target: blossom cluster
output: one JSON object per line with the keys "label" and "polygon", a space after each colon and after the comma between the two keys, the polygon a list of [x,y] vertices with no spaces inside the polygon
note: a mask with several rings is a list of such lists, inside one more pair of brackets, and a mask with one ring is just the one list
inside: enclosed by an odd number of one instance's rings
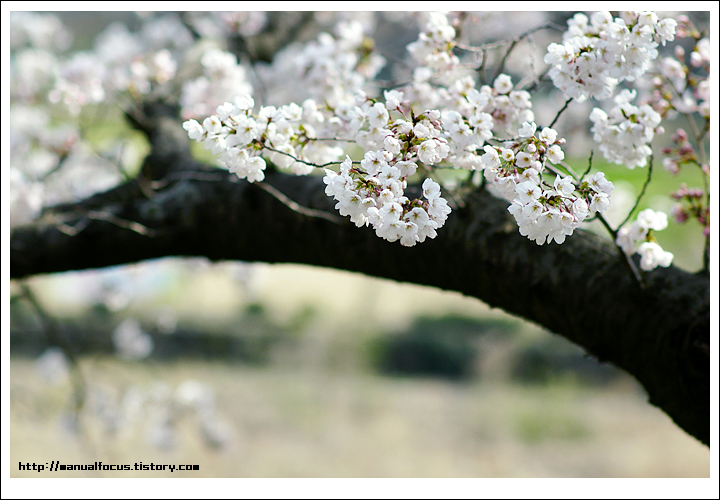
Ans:
{"label": "blossom cluster", "polygon": [[[132,439],[133,444],[137,446],[137,431],[142,431],[147,444],[164,451],[178,447],[183,441],[180,430],[188,426],[206,447],[219,450],[232,444],[235,434],[234,429],[218,409],[215,392],[211,386],[193,379],[185,379],[175,389],[163,382],[157,381],[147,386],[133,384],[115,388],[102,384],[96,384],[90,377],[86,389],[86,404],[71,413],[63,413],[59,419],[63,429],[72,434],[78,433],[80,421],[86,425],[92,423],[94,428],[100,430],[110,439],[115,440],[119,438]],[[35,370],[44,382],[56,386],[66,384],[70,379],[71,366],[65,353],[57,347],[49,347],[35,361]]]}
{"label": "blossom cluster", "polygon": [[642,270],[649,271],[659,266],[669,267],[674,257],[672,253],[663,250],[652,235],[652,231],[664,230],[668,226],[667,214],[647,208],[638,214],[637,218],[631,225],[620,228],[617,235],[616,244],[629,256],[637,252],[641,257],[640,266]]}
{"label": "blossom cluster", "polygon": [[206,51],[201,58],[202,74],[194,79],[186,81],[183,85],[180,97],[181,113],[182,117],[186,119],[208,116],[220,105],[231,100],[238,95],[253,93],[253,88],[247,77],[247,73],[233,53],[214,48]]}
{"label": "blossom cluster", "polygon": [[[447,201],[441,197],[439,184],[427,178],[423,185],[424,199],[409,199],[404,193],[408,178],[417,172],[419,163],[428,168],[443,162],[451,151],[446,136],[455,134],[458,123],[445,130],[440,110],[428,110],[416,116],[409,109],[401,91],[385,91],[385,103],[367,98],[364,94],[358,94],[357,103],[344,117],[335,117],[335,130],[350,134],[355,142],[366,151],[357,168],[348,156],[341,164],[339,173],[326,169],[327,194],[338,200],[337,209],[359,226],[372,224],[379,236],[392,241],[400,240],[402,245],[411,246],[437,234],[435,230],[443,225],[450,211]],[[215,154],[221,154],[220,162],[238,176],[252,182],[263,180],[266,163],[263,154],[276,165],[299,175],[310,173],[316,165],[335,161],[343,149],[316,140],[315,124],[323,128],[325,117],[310,98],[301,107],[294,103],[278,108],[271,106],[261,107],[256,116],[252,114],[253,98],[245,95],[218,107],[217,114],[206,118],[202,124],[190,119],[183,124],[191,139],[201,142]]]}
{"label": "blossom cluster", "polygon": [[648,100],[651,105],[663,116],[674,117],[677,113],[686,114],[697,113],[705,119],[709,119],[710,111],[709,94],[710,48],[709,37],[699,38],[700,34],[696,33],[697,39],[689,58],[689,64],[686,64],[686,51],[681,45],[676,46],[673,57],[664,57],[659,63],[659,67],[651,81],[652,93]]}
{"label": "blossom cluster", "polygon": [[93,52],[102,63],[106,70],[106,88],[115,91],[128,91],[136,98],[149,93],[153,87],[161,86],[174,78],[177,69],[178,51],[188,48],[192,42],[190,35],[179,19],[174,14],[166,14],[145,22],[139,32],[132,33],[122,24],[112,24],[98,36]]}
{"label": "blossom cluster", "polygon": [[[689,164],[700,164],[697,152],[690,141],[687,133],[683,128],[679,128],[670,136],[675,147],[667,146],[662,149],[662,153],[667,156],[663,161],[663,165],[665,169],[674,174],[678,173],[681,166]],[[701,165],[704,172],[708,174],[709,170],[707,165]]]}
{"label": "blossom cluster", "polygon": [[690,217],[697,219],[699,223],[703,226],[703,236],[709,239],[710,231],[710,210],[704,201],[704,193],[702,189],[696,188],[688,188],[683,182],[679,189],[670,195],[679,202],[674,204],[671,213],[677,223],[683,223]]}
{"label": "blossom cluster", "polygon": [[77,199],[117,184],[139,150],[124,137],[117,136],[114,141],[105,141],[100,145],[86,141],[82,136],[77,117],[85,106],[115,100],[114,105],[128,97],[135,102],[152,91],[163,92],[176,74],[177,51],[188,47],[192,39],[175,14],[155,16],[145,22],[138,32],[131,34],[123,24],[112,24],[97,37],[91,51],[62,54],[73,39],[56,15],[12,11],[10,18],[12,28],[11,87],[12,110],[10,114],[12,125],[11,145],[12,211],[11,223],[19,224],[39,215],[42,206]]}
{"label": "blossom cluster", "polygon": [[173,52],[189,47],[191,39],[187,30],[174,15],[169,14],[146,24],[140,33],[130,33],[124,25],[117,23],[111,25],[99,35],[92,51],[80,52],[66,60],[57,63],[55,83],[47,98],[53,103],[62,103],[71,114],[77,115],[84,106],[105,101],[107,96],[120,92],[127,92],[135,99],[161,88],[165,89],[167,83],[173,79],[177,70],[177,55]]}
{"label": "blossom cluster", "polygon": [[263,180],[266,161],[261,155],[264,150],[271,161],[281,168],[288,169],[297,176],[307,174],[313,170],[312,164],[329,162],[337,159],[343,151],[339,148],[316,140],[313,123],[322,123],[324,117],[317,109],[315,102],[308,98],[301,107],[294,103],[279,107],[263,106],[253,115],[254,99],[247,93],[219,106],[215,114],[205,118],[201,124],[193,119],[184,122],[183,126],[191,139],[201,143],[214,154],[220,154],[220,163],[241,178],[253,182]]}
{"label": "blossom cluster", "polygon": [[21,102],[25,104],[36,104],[47,100],[47,93],[54,83],[55,77],[55,69],[57,65],[57,56],[48,50],[30,47],[19,49],[10,62],[11,67],[10,74],[11,81],[10,90],[11,99],[15,102]]}
{"label": "blossom cluster", "polygon": [[[521,233],[540,244],[563,241],[586,217],[606,210],[613,187],[601,172],[585,180],[561,174],[569,169],[550,167],[552,181],[544,180],[546,160],[558,166],[564,159],[563,140],[552,128],[537,129],[530,94],[500,71],[488,85],[477,84],[477,67],[461,63],[462,50],[474,51],[455,39],[463,28],[463,14],[426,13],[414,16],[422,22],[417,40],[407,45],[408,54],[418,64],[408,85],[368,85],[385,63],[368,34],[374,23],[367,17],[318,17],[336,25],[306,44],[290,43],[275,54],[271,63],[255,62],[252,75],[231,52],[196,44],[195,57],[178,57],[194,43],[189,31],[221,37],[257,35],[267,24],[265,14],[210,14],[147,16],[137,34],[116,23],[99,35],[93,50],[57,60],[47,40],[64,38],[58,24],[45,19],[37,36],[27,26],[14,32],[13,46],[30,43],[32,50],[22,47],[13,60],[13,97],[30,106],[40,102],[63,103],[75,114],[86,104],[97,103],[122,92],[136,102],[149,93],[165,95],[181,61],[198,63],[194,74],[190,66],[181,68],[183,76],[193,75],[176,95],[189,137],[204,144],[228,170],[252,183],[264,180],[267,161],[298,176],[338,163],[341,171],[325,175],[329,194],[337,200],[337,209],[358,225],[371,225],[381,237],[410,246],[434,235],[451,210],[431,179],[425,180],[426,194],[411,201],[405,194],[410,177],[419,171],[426,178],[436,166],[484,171],[484,176],[508,201]],[[709,39],[685,20],[660,19],[653,12],[622,12],[615,18],[608,12],[577,14],[570,20],[561,44],[549,44],[545,60],[554,83],[572,98],[609,98],[618,82],[638,80],[636,88],[650,90],[636,101],[636,91],[624,90],[615,97],[613,107],[592,109],[592,133],[606,159],[633,168],[646,165],[654,135],[662,132],[661,121],[669,112],[709,114]],[[657,59],[658,47],[675,38],[690,35],[696,43],[686,62],[683,48],[676,48],[674,57],[657,61],[655,73],[650,66]],[[709,169],[698,143],[698,159],[686,139],[664,163],[671,170],[683,162],[696,162],[705,170]],[[53,173],[51,165],[64,161],[71,144],[35,163],[40,171]],[[29,201],[18,216],[32,216],[38,212],[39,190],[27,190]],[[43,175],[15,175],[14,184],[23,188]],[[263,100],[257,108],[251,93],[261,87]],[[355,160],[340,161],[347,151]],[[27,139],[22,148],[33,149]]]}
{"label": "blossom cluster", "polygon": [[[423,183],[424,200],[405,197],[406,179],[416,173],[420,164],[429,169],[447,159],[451,149],[448,138],[458,134],[463,126],[466,133],[474,136],[475,129],[469,129],[460,114],[442,116],[439,110],[427,110],[417,116],[410,110],[401,91],[385,91],[385,103],[359,99],[359,106],[355,107],[352,128],[356,130],[357,141],[366,151],[359,167],[353,167],[348,157],[341,165],[340,173],[325,171],[326,193],[338,201],[336,208],[344,215],[349,215],[357,226],[372,224],[377,235],[390,241],[400,240],[402,245],[410,246],[436,236],[436,229],[442,226],[451,210],[445,199],[440,196],[440,185],[428,178]],[[392,113],[400,116],[393,119]],[[456,122],[445,122],[454,118]],[[368,130],[362,130],[367,123]]]}
{"label": "blossom cluster", "polygon": [[211,39],[222,38],[239,35],[243,37],[248,37],[256,35],[261,32],[267,25],[267,16],[266,12],[258,11],[238,11],[234,12],[224,11],[214,11],[210,12],[187,12],[187,21],[200,36]]}
{"label": "blossom cluster", "polygon": [[371,38],[367,37],[362,23],[356,20],[339,21],[332,33],[322,32],[315,39],[303,45],[292,44],[277,53],[269,65],[257,64],[254,69],[258,77],[263,83],[266,93],[273,96],[273,101],[277,103],[299,102],[309,97],[339,114],[354,106],[356,93],[362,91],[368,81],[376,76],[385,64],[386,60],[374,47],[374,43]]}
{"label": "blossom cluster", "polygon": [[[412,155],[417,154],[420,160],[428,165],[439,163],[438,159],[430,161],[428,151],[439,148],[443,151],[440,160],[445,160],[455,168],[474,170],[479,167],[479,156],[475,153],[488,140],[493,137],[494,122],[492,115],[484,110],[489,108],[489,96],[479,92],[474,88],[469,88],[466,93],[454,101],[456,108],[449,106],[443,108],[442,113],[438,110],[431,110],[415,115],[406,92],[397,90],[385,92],[386,104],[376,102],[370,106],[371,101],[367,99],[359,99],[360,106],[354,107],[353,116],[360,120],[355,122],[355,128],[362,125],[365,119],[374,115],[378,119],[368,120],[368,131],[358,131],[358,143],[367,150],[375,150],[382,147],[392,152],[393,156],[398,155],[397,145],[403,145],[407,149],[405,160],[409,159],[408,154]],[[398,119],[391,121],[389,111],[397,112],[402,116]]]}
{"label": "blossom cluster", "polygon": [[105,100],[106,93],[103,83],[105,75],[105,67],[97,63],[97,58],[89,53],[78,53],[61,65],[58,76],[52,90],[47,97],[51,103],[63,103],[71,114],[78,115],[83,106],[90,104],[96,104]]}
{"label": "blossom cluster", "polygon": [[601,100],[610,97],[617,83],[624,80],[632,81],[645,73],[658,54],[657,49],[658,45],[674,40],[677,22],[671,18],[659,19],[654,12],[624,12],[621,17],[613,19],[609,12],[596,12],[589,18],[580,12],[567,22],[568,29],[563,36],[563,44],[553,43],[548,46],[544,61],[551,66],[549,73],[554,85],[564,92],[566,96],[580,100],[591,97]]}
{"label": "blossom cluster", "polygon": [[460,63],[459,58],[452,52],[455,42],[456,31],[449,23],[446,15],[438,12],[431,12],[427,14],[428,19],[424,30],[420,32],[417,40],[407,45],[407,50],[420,65],[415,71],[414,80],[424,81],[433,76],[441,76],[453,72]]}
{"label": "blossom cluster", "polygon": [[513,134],[522,123],[535,121],[530,93],[524,90],[515,90],[510,76],[506,74],[500,74],[495,79],[492,86],[484,85],[477,90],[472,76],[462,77],[446,88],[440,88],[436,90],[444,102],[445,106],[462,114],[469,121],[481,119],[479,113],[488,113],[492,119],[493,129]]}
{"label": "blossom cluster", "polygon": [[[11,130],[9,145],[11,161],[9,166],[11,221],[12,226],[29,222],[41,214],[43,206],[75,200],[112,187],[120,181],[121,176],[116,164],[110,168],[110,161],[83,142],[80,129],[68,122],[55,122],[47,106],[16,104],[12,108],[9,119]],[[116,143],[108,142],[108,155]],[[124,153],[131,153],[130,148],[125,148]]]}
{"label": "blossom cluster", "polygon": [[[710,174],[710,165],[704,144],[709,124],[710,110],[709,101],[710,39],[694,26],[687,16],[678,16],[677,38],[690,37],[694,39],[694,46],[688,57],[684,48],[679,45],[675,47],[673,56],[662,58],[650,80],[650,94],[645,100],[664,118],[674,119],[679,114],[685,115],[691,124],[692,137],[684,129],[678,128],[671,136],[672,145],[663,148],[662,153],[667,156],[663,159],[663,165],[670,173],[677,174],[683,166],[692,165],[699,167],[706,181]],[[703,229],[703,236],[709,238],[709,211],[707,189],[689,188],[683,183],[678,190],[670,195],[679,202],[673,205],[671,213],[676,222],[682,223],[691,218],[697,219]],[[704,130],[694,126],[697,114],[705,120]]]}
{"label": "blossom cluster", "polygon": [[49,13],[18,11],[12,11],[10,15],[9,36],[11,48],[15,50],[23,46],[27,46],[39,49],[64,51],[69,48],[73,39],[72,35],[56,15]]}
{"label": "blossom cluster", "polygon": [[649,146],[656,132],[661,133],[665,130],[660,126],[661,116],[648,104],[637,106],[631,104],[636,95],[636,90],[623,89],[614,99],[614,107],[610,110],[609,114],[599,108],[594,108],[588,118],[594,123],[591,129],[594,140],[599,143],[599,147],[606,159],[617,164],[623,164],[631,169],[645,166],[648,157],[652,154],[652,150]]}
{"label": "blossom cluster", "polygon": [[391,154],[384,152],[367,152],[360,168],[354,167],[348,156],[341,164],[339,173],[326,169],[326,175],[323,180],[327,186],[325,192],[337,201],[336,208],[343,216],[349,216],[358,227],[372,225],[378,236],[392,242],[399,240],[403,246],[413,246],[437,235],[436,230],[443,225],[451,210],[445,199],[440,196],[440,186],[430,178],[426,178],[422,186],[424,199],[410,199],[403,194],[406,187],[406,177],[414,172],[416,165],[409,161],[393,161]]}
{"label": "blossom cluster", "polygon": [[447,162],[456,168],[475,170],[481,168],[480,156],[476,152],[499,131],[514,132],[521,123],[534,121],[534,115],[531,109],[532,105],[529,92],[522,90],[514,90],[511,77],[505,74],[499,74],[492,86],[484,85],[477,89],[473,77],[468,75],[455,80],[448,87],[430,88],[425,89],[416,82],[397,91],[403,98],[403,109],[408,110],[411,104],[437,104],[442,110],[441,114],[444,125],[443,135],[450,149]]}
{"label": "blossom cluster", "polygon": [[552,187],[543,181],[544,163],[546,159],[556,164],[564,160],[564,154],[560,146],[564,143],[555,130],[547,127],[537,132],[537,124],[525,122],[518,132],[518,138],[504,143],[503,147],[485,146],[481,159],[485,177],[504,197],[512,202],[508,210],[515,218],[521,234],[541,245],[552,240],[561,244],[591,212],[604,212],[608,207],[613,186],[600,171],[576,187],[571,176],[563,177],[557,174]]}

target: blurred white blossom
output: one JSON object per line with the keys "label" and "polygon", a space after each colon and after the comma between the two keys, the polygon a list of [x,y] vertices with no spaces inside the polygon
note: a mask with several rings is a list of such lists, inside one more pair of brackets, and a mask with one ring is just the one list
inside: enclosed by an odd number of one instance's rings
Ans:
{"label": "blurred white blossom", "polygon": [[137,360],[146,358],[153,352],[154,344],[152,337],[142,329],[138,321],[132,318],[128,318],[121,323],[113,332],[112,339],[119,357],[130,360]]}
{"label": "blurred white blossom", "polygon": [[53,346],[45,350],[35,361],[35,368],[42,379],[47,383],[54,385],[61,385],[67,382],[69,378],[69,363],[63,351],[58,347]]}

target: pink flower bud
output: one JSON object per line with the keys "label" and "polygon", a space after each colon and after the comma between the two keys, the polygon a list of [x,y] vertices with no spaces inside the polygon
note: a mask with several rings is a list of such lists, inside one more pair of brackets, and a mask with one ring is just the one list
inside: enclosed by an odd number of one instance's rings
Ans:
{"label": "pink flower bud", "polygon": [[673,206],[671,210],[671,215],[678,224],[684,223],[688,218],[688,214],[681,204],[678,203]]}
{"label": "pink flower bud", "polygon": [[670,158],[667,158],[663,160],[663,164],[664,168],[673,174],[677,174],[679,170],[679,168],[677,164],[674,160]]}
{"label": "pink flower bud", "polygon": [[690,155],[694,153],[694,150],[692,146],[688,144],[684,145],[682,145],[678,151],[680,155]]}
{"label": "pink flower bud", "polygon": [[672,135],[672,140],[677,143],[682,142],[686,142],[688,138],[687,133],[682,128],[678,128],[676,132]]}

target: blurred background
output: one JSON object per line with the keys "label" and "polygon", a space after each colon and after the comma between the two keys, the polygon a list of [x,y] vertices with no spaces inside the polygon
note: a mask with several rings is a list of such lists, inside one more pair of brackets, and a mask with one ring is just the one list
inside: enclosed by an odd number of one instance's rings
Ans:
{"label": "blurred background", "polygon": [[[163,260],[119,268],[33,278],[17,288],[11,311],[11,462],[116,463],[190,463],[201,465],[199,473],[142,473],[140,477],[164,476],[215,477],[709,477],[709,450],[675,426],[665,414],[648,404],[643,389],[626,373],[585,356],[582,350],[558,336],[455,293],[302,266]],[[96,477],[99,473],[76,471],[54,476]],[[76,358],[72,363],[57,345],[69,348]],[[127,472],[103,472],[102,476],[129,477]],[[12,476],[33,476],[33,471],[13,471]]]}
{"label": "blurred background", "polygon": [[[135,477],[582,477],[709,477],[709,449],[674,425],[667,415],[647,403],[647,396],[634,379],[615,367],[600,363],[563,338],[456,293],[371,278],[356,274],[303,266],[234,262],[211,263],[203,259],[163,259],[121,267],[36,277],[11,283],[10,382],[11,463],[60,461],[69,464],[150,462],[200,465],[200,472],[143,472]],[[109,23],[121,21],[134,30],[139,17],[131,13],[57,13],[73,33],[73,48],[86,48]],[[662,246],[675,254],[675,264],[692,272],[700,268],[703,240],[697,226],[672,224],[662,235]],[[621,222],[633,204],[646,173],[593,160],[616,185],[609,221]],[[417,38],[417,31],[397,32],[397,23],[390,15],[380,23],[378,44],[387,59],[402,57],[405,45]],[[679,178],[659,168],[641,207],[669,210],[668,193],[677,188]],[[552,13],[553,19],[514,12],[518,34],[537,23],[567,19],[566,13]],[[133,477],[131,472],[54,472],[55,477]],[[570,160],[582,171],[587,141]],[[538,117],[553,106],[539,99],[534,111]],[[38,472],[11,470],[12,477],[36,477]],[[138,164],[146,148],[133,136]],[[688,185],[697,184],[692,172],[686,172]],[[567,116],[564,130],[574,130]],[[547,45],[538,34],[535,45]]]}

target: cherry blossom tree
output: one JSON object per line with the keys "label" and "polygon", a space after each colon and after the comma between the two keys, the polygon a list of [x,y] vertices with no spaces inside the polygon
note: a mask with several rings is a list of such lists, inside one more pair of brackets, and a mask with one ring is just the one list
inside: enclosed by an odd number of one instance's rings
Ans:
{"label": "cherry blossom tree", "polygon": [[[124,264],[168,256],[323,266],[457,291],[534,322],[578,344],[601,362],[611,362],[636,377],[651,401],[686,431],[707,445],[710,437],[710,358],[709,35],[684,16],[650,12],[578,13],[561,24],[549,19],[502,40],[479,40],[474,35],[493,22],[483,13],[323,13],[162,13],[144,16],[137,32],[115,23],[98,35],[91,50],[67,53],[72,37],[52,14],[13,12],[11,18],[11,163],[8,169],[11,202],[10,278]],[[661,210],[636,210],[659,158],[667,170],[700,169],[704,186],[678,186],[672,222]],[[609,162],[647,171],[647,181],[624,221],[613,224],[604,216],[613,202],[614,181],[592,165],[594,149]],[[672,265],[674,255],[662,249],[657,231],[692,218],[699,220],[706,243],[700,272],[690,273]],[[129,128],[115,127],[119,140],[103,153],[90,138],[101,114],[120,109],[122,119],[147,140],[148,150],[136,171],[126,168],[121,145]],[[413,24],[418,34],[395,64],[372,39],[379,22]],[[574,146],[561,119],[579,111],[594,142]],[[549,37],[539,57],[518,53],[517,46],[531,47]],[[584,147],[582,171],[565,159]],[[668,134],[673,145],[659,151],[652,141]],[[689,126],[666,132],[663,124],[685,119]],[[606,234],[583,229],[590,220],[600,221]],[[544,99],[547,113],[534,112],[533,101]]]}

